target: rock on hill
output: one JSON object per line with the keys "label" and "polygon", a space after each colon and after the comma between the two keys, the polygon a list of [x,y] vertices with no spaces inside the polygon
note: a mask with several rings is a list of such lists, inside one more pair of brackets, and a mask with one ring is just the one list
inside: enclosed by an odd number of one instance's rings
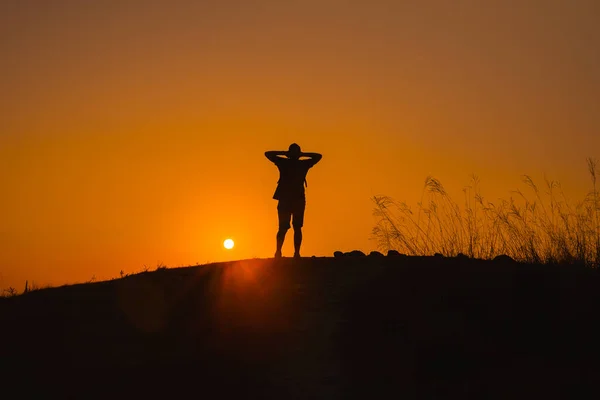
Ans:
{"label": "rock on hill", "polygon": [[600,367],[600,273],[575,267],[524,265],[506,259],[483,261],[461,258],[380,256],[267,260],[257,259],[143,273],[118,280],[40,290],[0,301],[0,367],[3,392],[32,396],[58,395],[71,398],[169,398],[180,395],[258,398],[417,398],[576,398],[584,394],[597,398]]}

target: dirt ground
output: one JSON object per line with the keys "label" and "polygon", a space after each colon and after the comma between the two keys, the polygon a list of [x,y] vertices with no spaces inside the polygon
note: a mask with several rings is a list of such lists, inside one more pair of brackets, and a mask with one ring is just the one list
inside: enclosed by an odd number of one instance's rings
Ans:
{"label": "dirt ground", "polygon": [[427,257],[342,257],[269,260],[259,259],[155,271],[111,281],[45,289],[0,301],[0,386],[5,394],[14,389],[21,397],[59,395],[64,398],[163,398],[167,396],[270,398],[287,399],[438,398],[600,398],[600,272],[571,266],[524,265],[515,263]]}

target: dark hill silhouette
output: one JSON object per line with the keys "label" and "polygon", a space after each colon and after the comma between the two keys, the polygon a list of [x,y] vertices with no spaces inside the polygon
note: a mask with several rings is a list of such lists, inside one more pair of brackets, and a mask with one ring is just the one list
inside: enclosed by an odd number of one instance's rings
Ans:
{"label": "dark hill silhouette", "polygon": [[466,258],[361,256],[351,257],[239,261],[143,273],[118,280],[45,289],[0,301],[0,359],[4,391],[30,396],[58,394],[72,398],[173,398],[178,395],[198,397],[289,398],[391,398],[403,395],[407,398],[566,398],[597,397],[600,356],[598,313],[600,306],[600,276],[597,271],[570,266],[523,265],[509,260],[479,261]]}

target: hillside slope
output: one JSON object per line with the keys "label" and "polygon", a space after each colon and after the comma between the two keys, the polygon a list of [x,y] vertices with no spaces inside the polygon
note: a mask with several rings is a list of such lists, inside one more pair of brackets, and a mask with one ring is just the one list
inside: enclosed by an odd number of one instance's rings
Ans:
{"label": "hillside slope", "polygon": [[189,393],[257,398],[359,398],[403,395],[412,398],[439,398],[461,396],[480,398],[552,398],[597,397],[600,359],[598,312],[600,305],[600,273],[579,268],[429,257],[343,257],[271,260],[256,259],[144,273],[117,280],[41,290],[0,301],[0,365],[5,389],[15,386],[17,393],[42,394],[60,393],[75,398],[99,398],[108,395],[119,398],[155,398]]}

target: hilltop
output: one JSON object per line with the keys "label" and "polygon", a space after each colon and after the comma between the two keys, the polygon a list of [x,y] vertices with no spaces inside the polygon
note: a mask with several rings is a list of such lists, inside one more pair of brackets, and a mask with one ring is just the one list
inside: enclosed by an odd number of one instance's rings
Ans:
{"label": "hilltop", "polygon": [[461,258],[388,256],[287,259],[254,259],[141,273],[121,279],[38,290],[19,296],[0,300],[0,365],[3,392],[14,388],[19,394],[40,395],[60,394],[74,398],[154,398],[181,395],[258,398],[376,398],[398,396],[417,398],[473,397],[478,398],[569,398],[594,394],[600,370],[600,274],[595,270],[572,266],[523,264],[508,260],[486,261]]}

